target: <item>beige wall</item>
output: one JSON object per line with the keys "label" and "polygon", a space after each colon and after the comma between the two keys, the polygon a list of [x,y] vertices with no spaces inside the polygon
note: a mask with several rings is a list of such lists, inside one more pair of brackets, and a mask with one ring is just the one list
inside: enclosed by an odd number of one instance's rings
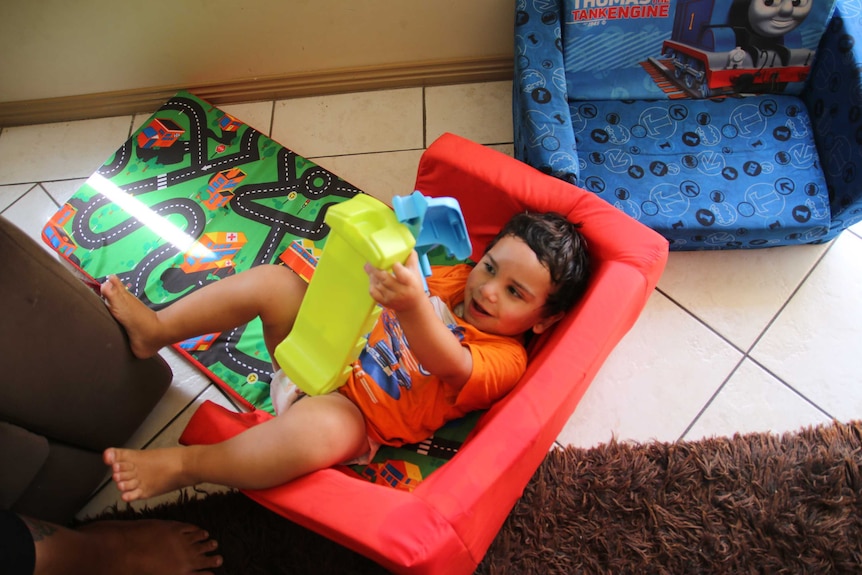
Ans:
{"label": "beige wall", "polygon": [[310,71],[372,67],[389,64],[512,56],[513,2],[497,0],[17,0],[0,0],[0,103],[172,86],[196,86],[238,81],[252,81]]}

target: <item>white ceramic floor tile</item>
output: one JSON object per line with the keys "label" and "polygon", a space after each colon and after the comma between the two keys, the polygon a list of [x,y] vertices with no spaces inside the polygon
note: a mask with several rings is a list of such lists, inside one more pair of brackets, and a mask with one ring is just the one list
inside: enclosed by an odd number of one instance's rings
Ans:
{"label": "white ceramic floor tile", "polygon": [[637,323],[612,353],[588,389],[558,439],[561,444],[591,447],[615,437],[621,440],[647,441],[651,440],[672,441],[679,438],[742,359],[742,354],[658,292],[652,296]]}
{"label": "white ceramic floor tile", "polygon": [[426,88],[425,96],[426,116],[426,145],[430,145],[433,141],[445,132],[451,132],[473,141],[484,144],[513,143],[512,106],[512,81],[502,81]]}
{"label": "white ceramic floor tile", "polygon": [[58,205],[62,205],[69,200],[86,181],[86,177],[82,179],[77,179],[52,182],[43,182],[41,186],[45,189]]}
{"label": "white ceramic floor tile", "polygon": [[127,447],[142,448],[147,444],[180,413],[188,407],[205,389],[211,385],[211,381],[199,370],[172,348],[165,348],[159,353],[169,364],[173,372],[173,381],[165,394],[127,443]]}
{"label": "white ceramic floor tile", "polygon": [[0,135],[0,184],[44,181],[88,177],[102,165],[129,136],[131,117],[124,116],[81,121],[6,128]]}
{"label": "white ceramic floor tile", "polygon": [[[178,445],[178,440],[192,415],[203,402],[209,400],[232,410],[231,405],[224,396],[215,386],[211,384],[196,400],[193,404],[183,411],[178,416],[147,448],[153,448],[174,447]],[[106,510],[115,504],[124,509],[127,504],[121,501],[118,491],[106,472],[105,483],[78,513],[77,518],[82,519],[88,516],[94,516]],[[148,500],[135,502],[127,505],[135,509],[140,509],[145,506],[153,507],[161,503],[172,502],[176,500],[181,491],[177,490]],[[221,486],[205,483],[195,487],[195,491],[211,493],[226,490]]]}
{"label": "white ceramic floor tile", "polygon": [[860,352],[862,346],[862,240],[851,233],[838,236],[831,248],[781,314],[751,352],[753,358],[833,417],[845,421],[862,417],[862,386],[860,382]]}
{"label": "white ceramic floor tile", "polygon": [[390,205],[393,195],[408,195],[414,191],[417,169],[422,150],[317,158],[311,160],[370,195]]}
{"label": "white ceramic floor tile", "polygon": [[823,245],[813,246],[806,245],[764,249],[709,252],[673,252],[658,287],[672,299],[691,312],[743,351],[748,351],[828,247]]}
{"label": "white ceramic floor tile", "polygon": [[286,100],[276,102],[273,117],[272,138],[284,146],[307,158],[366,153],[419,149],[423,148],[423,116],[422,91],[419,87],[409,89],[393,90]]}
{"label": "white ceramic floor tile", "polygon": [[41,186],[36,186],[2,212],[3,216],[14,223],[38,243],[53,255],[55,255],[54,251],[49,249],[41,238],[41,231],[44,225],[58,210],[58,206]]}
{"label": "white ceramic floor tile", "polygon": [[33,188],[37,184],[26,183],[22,184],[0,186],[0,213],[1,213],[12,204]]}
{"label": "white ceramic floor tile", "polygon": [[746,359],[686,434],[684,440],[694,440],[714,436],[731,436],[735,433],[769,432],[778,433],[793,431],[806,426],[830,422],[825,414],[752,361]]}

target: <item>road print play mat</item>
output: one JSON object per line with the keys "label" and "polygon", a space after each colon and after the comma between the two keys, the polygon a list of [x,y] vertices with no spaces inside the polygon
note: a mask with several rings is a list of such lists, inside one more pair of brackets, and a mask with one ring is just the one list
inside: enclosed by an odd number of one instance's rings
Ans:
{"label": "road print play mat", "polygon": [[[359,190],[220,110],[185,92],[168,101],[82,186],[45,227],[44,237],[59,253],[91,277],[101,281],[107,274],[117,274],[134,295],[156,310],[209,283],[260,264],[281,262],[297,265],[301,275],[310,276],[315,255],[323,245],[328,230],[322,220],[328,206],[354,196]],[[253,323],[225,333],[208,334],[179,344],[180,349],[251,405],[265,408],[272,369],[259,326]]]}
{"label": "road print play mat", "polygon": [[[131,292],[153,309],[159,309],[209,283],[261,264],[287,265],[309,282],[329,232],[323,218],[328,208],[362,191],[281,145],[242,122],[190,93],[181,92],[162,106],[109,158],[44,226],[42,237],[54,250],[89,277],[100,283],[109,274],[117,274]],[[245,407],[273,412],[268,392],[272,369],[259,320],[229,331],[202,335],[174,346]],[[403,459],[399,450],[384,449],[372,465],[353,468],[353,472],[372,481],[412,490],[423,477],[454,455],[475,421],[466,426],[451,425],[426,444],[408,447]]]}

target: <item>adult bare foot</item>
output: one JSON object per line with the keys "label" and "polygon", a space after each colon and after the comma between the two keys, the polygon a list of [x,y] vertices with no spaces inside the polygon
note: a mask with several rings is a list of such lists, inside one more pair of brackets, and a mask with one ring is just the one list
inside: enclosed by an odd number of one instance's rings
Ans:
{"label": "adult bare foot", "polygon": [[157,315],[127,289],[116,275],[110,275],[101,286],[101,293],[111,314],[125,328],[129,338],[132,351],[136,357],[147,358],[155,355],[164,344],[158,340],[159,326]]}
{"label": "adult bare foot", "polygon": [[107,448],[103,454],[103,461],[111,468],[113,480],[120,491],[123,501],[130,502],[160,495],[195,483],[195,479],[185,476],[183,462],[183,453],[191,448],[185,447],[168,448],[145,450],[138,450]]}
{"label": "adult bare foot", "polygon": [[221,556],[212,554],[219,546],[206,531],[190,524],[159,520],[111,520],[97,521],[72,529],[27,517],[21,517],[31,532],[36,554],[35,575],[59,575],[85,573],[95,575],[119,573],[137,575],[186,575],[190,573],[212,573],[207,570],[219,567],[223,561]]}
{"label": "adult bare foot", "polygon": [[217,549],[218,545],[206,531],[193,525],[171,521],[151,520],[132,520],[128,521],[99,521],[80,528],[80,532],[99,538],[107,567],[104,573],[151,574],[170,574],[185,575],[219,567],[222,563],[222,556],[208,554]]}

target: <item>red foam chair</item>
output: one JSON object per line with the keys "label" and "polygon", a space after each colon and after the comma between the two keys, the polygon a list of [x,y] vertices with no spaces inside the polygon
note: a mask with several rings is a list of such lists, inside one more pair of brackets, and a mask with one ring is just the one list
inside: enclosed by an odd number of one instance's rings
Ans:
{"label": "red foam chair", "polygon": [[[448,133],[428,147],[420,162],[415,189],[429,196],[452,196],[459,200],[473,243],[473,259],[478,261],[487,243],[513,214],[523,211],[556,211],[583,225],[594,267],[593,281],[581,302],[553,329],[531,342],[529,367],[515,390],[484,414],[460,452],[410,492],[370,483],[333,468],[316,472],[282,486],[265,490],[244,492],[252,499],[291,520],[372,559],[396,573],[425,574],[465,574],[474,572],[513,506],[610,352],[636,321],[664,269],[668,252],[668,241],[593,194],[546,175],[510,157]],[[187,444],[213,443],[225,439],[270,416],[266,412],[234,413],[207,402],[194,415],[180,440]]]}

